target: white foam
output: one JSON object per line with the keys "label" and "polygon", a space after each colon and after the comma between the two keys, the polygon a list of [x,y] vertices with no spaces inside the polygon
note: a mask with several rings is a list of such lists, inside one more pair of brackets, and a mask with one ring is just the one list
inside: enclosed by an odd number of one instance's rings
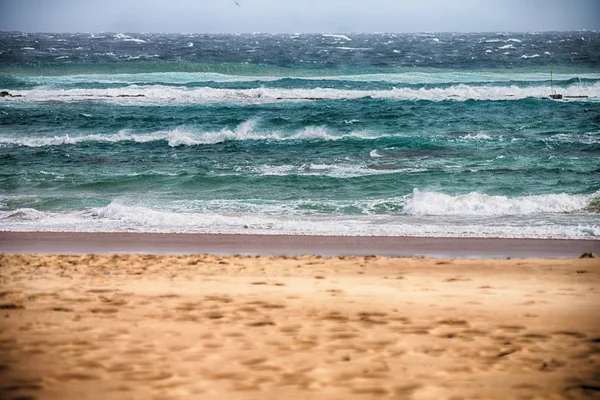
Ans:
{"label": "white foam", "polygon": [[493,138],[488,133],[479,132],[475,134],[470,133],[461,137],[460,139],[463,140],[488,140]]}
{"label": "white foam", "polygon": [[[293,175],[308,176],[325,176],[335,178],[343,179],[375,175],[399,173],[412,173],[421,171],[411,168],[396,169],[388,168],[376,168],[376,166],[366,165],[336,164],[320,164],[310,163],[312,164],[294,165],[265,165],[255,168],[254,173],[265,176],[289,176]],[[244,171],[247,173],[253,171]]]}
{"label": "white foam", "polygon": [[[353,90],[324,88],[300,89],[272,88],[237,89],[219,89],[208,87],[195,88],[164,86],[160,85],[144,86],[131,85],[125,88],[97,89],[38,89],[14,91],[14,94],[25,96],[17,100],[33,102],[60,101],[66,102],[81,101],[98,101],[113,102],[126,105],[130,104],[138,106],[146,104],[155,105],[178,103],[258,103],[282,101],[308,101],[316,99],[329,100],[354,99],[369,97],[373,98],[405,100],[425,100],[438,101],[451,99],[458,100],[515,100],[527,98],[548,98],[549,89],[546,84],[528,87],[510,86],[475,86],[459,84],[448,87],[428,88],[393,88],[389,90]],[[573,85],[560,89],[563,96],[587,96],[592,99],[600,97],[600,81],[591,85]]]}
{"label": "white foam", "polygon": [[504,45],[497,48],[502,50],[514,48],[515,47],[511,44],[506,44],[508,45]]}
{"label": "white foam", "polygon": [[539,54],[534,54],[532,55],[522,55],[521,58],[526,59],[541,57],[540,56]]}
{"label": "white foam", "polygon": [[437,192],[422,191],[414,189],[412,196],[407,199],[404,209],[406,213],[413,215],[467,215],[471,216],[475,215],[484,216],[525,215],[543,213],[565,213],[583,210],[594,196],[599,196],[600,192],[593,195],[583,195],[555,194],[528,196],[523,196],[511,198],[504,196],[493,196],[476,192],[472,192],[464,195],[453,196]]}
{"label": "white foam", "polygon": [[146,43],[148,42],[142,39],[131,37],[133,36],[126,35],[122,33],[118,33],[113,36],[113,37],[120,40],[125,41],[140,43]]}
{"label": "white foam", "polygon": [[382,157],[377,151],[376,149],[373,149],[369,154],[370,157],[373,158],[378,158]]}
{"label": "white foam", "polygon": [[348,41],[351,41],[352,39],[345,35],[339,34],[322,34],[323,37],[326,37],[340,39]]}
{"label": "white foam", "polygon": [[[400,199],[382,199],[355,203],[349,202],[300,202],[275,204],[259,200],[243,203],[232,201],[216,201],[185,207],[179,210],[139,204],[129,201],[114,201],[106,206],[83,211],[50,213],[31,209],[21,209],[13,211],[0,211],[2,230],[13,231],[130,232],[161,232],[279,234],[301,234],[355,236],[364,235],[398,236],[463,237],[582,238],[595,239],[600,238],[600,218],[594,215],[571,216],[569,221],[529,217],[529,224],[524,225],[521,217],[511,219],[503,218],[490,219],[466,215],[450,216],[429,216],[394,215],[395,205]],[[329,214],[331,210],[349,209],[365,210],[362,214],[346,216]],[[383,209],[392,210],[385,215],[370,212]]]}
{"label": "white foam", "polygon": [[336,49],[352,51],[369,51],[374,49],[372,48],[358,48],[350,47],[338,46],[340,47],[336,47]]}
{"label": "white foam", "polygon": [[230,140],[273,140],[277,141],[294,140],[321,140],[336,141],[350,138],[365,139],[375,139],[386,136],[366,132],[358,131],[342,134],[338,134],[323,127],[311,126],[295,132],[280,132],[276,131],[264,132],[256,129],[257,120],[249,120],[239,124],[235,129],[224,128],[218,131],[195,132],[183,126],[169,131],[159,131],[148,133],[134,133],[129,130],[122,130],[114,134],[95,134],[76,136],[67,135],[48,137],[0,137],[0,147],[13,146],[40,147],[78,144],[84,142],[106,142],[111,143],[132,141],[139,143],[145,143],[157,141],[166,141],[171,147],[221,143]]}

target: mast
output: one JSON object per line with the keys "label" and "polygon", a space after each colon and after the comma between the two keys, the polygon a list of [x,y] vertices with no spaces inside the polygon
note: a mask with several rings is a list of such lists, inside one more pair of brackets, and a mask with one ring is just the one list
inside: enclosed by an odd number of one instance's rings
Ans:
{"label": "mast", "polygon": [[563,96],[560,94],[555,93],[553,89],[553,70],[552,66],[550,70],[551,80],[551,93],[549,97],[553,99],[562,99]]}

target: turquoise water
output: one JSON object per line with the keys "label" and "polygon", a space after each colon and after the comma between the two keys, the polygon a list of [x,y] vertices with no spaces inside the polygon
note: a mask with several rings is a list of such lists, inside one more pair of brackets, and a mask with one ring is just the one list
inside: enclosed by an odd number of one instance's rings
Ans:
{"label": "turquoise water", "polygon": [[[600,34],[593,32],[538,34],[306,35],[75,35],[0,33],[0,89],[14,95],[0,98],[0,229],[16,231],[117,231],[351,235],[600,238]],[[584,98],[549,99],[551,91]]]}

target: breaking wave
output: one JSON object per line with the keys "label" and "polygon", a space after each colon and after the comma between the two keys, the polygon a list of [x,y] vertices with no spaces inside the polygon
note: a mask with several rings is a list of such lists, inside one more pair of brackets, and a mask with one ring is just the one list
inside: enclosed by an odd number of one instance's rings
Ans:
{"label": "breaking wave", "polygon": [[437,192],[430,192],[414,189],[412,196],[407,199],[404,209],[406,213],[413,215],[430,215],[434,216],[461,215],[499,216],[506,215],[525,215],[543,213],[566,213],[582,211],[589,205],[593,198],[599,196],[600,192],[590,195],[551,194],[528,196],[521,196],[512,198],[504,196],[494,196],[476,192],[472,192],[464,195],[453,196]]}
{"label": "breaking wave", "polygon": [[[29,208],[24,208],[11,211],[0,211],[2,230],[9,231],[142,232],[293,234],[357,236],[371,235],[395,236],[541,238],[583,238],[594,239],[600,237],[600,226],[583,213],[580,219],[576,214],[568,225],[561,221],[553,222],[545,218],[532,216],[528,225],[524,226],[519,219],[507,219],[502,215],[558,213],[576,212],[590,200],[590,196],[568,195],[564,194],[510,198],[474,193],[462,196],[449,196],[433,192],[421,192],[417,190],[405,199],[400,198],[383,200],[337,202],[333,201],[321,207],[341,209],[354,208],[362,209],[362,213],[352,216],[352,224],[348,225],[348,216],[322,214],[318,212],[319,208],[304,201],[297,200],[287,205],[263,203],[245,204],[241,201],[215,202],[202,205],[195,205],[196,211],[176,210],[166,210],[158,206],[125,204],[116,200],[105,206],[70,212],[45,212]],[[399,224],[385,215],[378,215],[371,212],[379,207],[390,207],[390,202],[400,204],[405,200],[403,213],[407,214]],[[465,224],[464,218],[474,215],[487,218],[485,225],[475,221]]]}
{"label": "breaking wave", "polygon": [[[147,86],[131,85],[121,88],[99,89],[38,89],[12,91],[14,95],[23,97],[9,98],[13,101],[40,102],[50,102],[102,101],[136,105],[153,104],[192,103],[263,103],[283,101],[346,100],[366,98],[404,100],[410,101],[419,100],[439,101],[450,100],[464,101],[469,100],[518,100],[530,98],[548,98],[549,88],[545,85],[521,87],[515,85],[507,86],[474,86],[460,84],[449,87],[425,88],[394,88],[387,90],[349,90],[329,88],[292,89],[280,88],[224,89],[210,87],[188,88],[184,86],[174,86],[155,85]],[[600,81],[593,84],[581,86],[577,85],[561,88],[561,93],[565,96],[585,96],[592,100],[600,98]]]}
{"label": "breaking wave", "polygon": [[349,139],[376,139],[385,136],[360,132],[354,132],[343,134],[335,134],[323,127],[308,127],[292,133],[272,132],[261,132],[256,129],[257,120],[249,120],[232,129],[224,128],[218,131],[194,132],[182,127],[167,131],[160,131],[144,134],[131,132],[123,129],[115,134],[93,134],[78,136],[67,135],[50,137],[28,137],[24,138],[6,137],[0,137],[0,147],[13,146],[39,147],[69,145],[73,145],[86,142],[104,142],[109,143],[128,142],[145,143],[159,141],[166,141],[170,147],[214,144],[227,141],[264,140],[280,141],[293,140],[320,140],[331,141]]}

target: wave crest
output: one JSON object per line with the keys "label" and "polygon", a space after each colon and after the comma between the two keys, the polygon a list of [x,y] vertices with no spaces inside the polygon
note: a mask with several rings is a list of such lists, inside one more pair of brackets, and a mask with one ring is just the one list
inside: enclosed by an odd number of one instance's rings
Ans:
{"label": "wave crest", "polygon": [[260,132],[256,127],[258,121],[253,119],[241,123],[235,129],[224,128],[218,131],[195,132],[185,127],[179,127],[169,131],[159,131],[151,133],[133,133],[127,130],[122,130],[114,134],[93,134],[78,136],[63,135],[65,136],[17,138],[13,137],[0,137],[0,147],[14,146],[37,147],[68,145],[73,145],[86,142],[101,142],[110,143],[127,142],[146,143],[158,141],[166,141],[170,147],[184,146],[207,145],[231,141],[264,140],[280,141],[293,140],[317,140],[332,141],[348,139],[376,139],[384,136],[357,131],[344,134],[336,134],[324,127],[308,127],[292,133],[276,132]]}
{"label": "wave crest", "polygon": [[453,196],[437,192],[430,192],[414,189],[412,196],[406,200],[404,211],[411,215],[437,215],[441,216],[448,215],[494,216],[511,215],[521,215],[545,213],[565,213],[583,211],[595,195],[570,195],[566,193],[541,195],[523,196],[511,198],[506,196],[494,196],[476,192],[472,192],[464,195]]}
{"label": "wave crest", "polygon": [[[203,104],[214,103],[264,103],[284,101],[347,100],[366,98],[404,100],[409,101],[422,100],[435,101],[454,100],[458,101],[473,100],[520,100],[530,98],[548,98],[549,90],[547,85],[520,87],[515,85],[505,86],[474,86],[466,84],[459,84],[448,87],[430,88],[418,88],[397,87],[387,90],[359,90],[324,88],[319,87],[310,89],[294,88],[276,88],[222,89],[210,87],[188,88],[184,86],[171,86],[159,85],[141,86],[136,84],[121,88],[97,89],[37,89],[12,91],[14,95],[21,96],[10,101],[41,102],[53,101],[60,102],[93,101],[116,102],[122,104],[142,105],[146,104],[199,103]],[[600,81],[593,84],[580,86],[575,84],[561,89],[563,96],[586,96],[591,100],[600,98]]]}
{"label": "wave crest", "polygon": [[[348,236],[363,235],[396,236],[542,238],[580,238],[597,239],[600,235],[600,227],[597,223],[597,218],[591,219],[589,214],[582,214],[566,225],[548,220],[544,217],[524,226],[521,218],[510,217],[490,218],[481,223],[482,217],[498,217],[498,215],[488,215],[484,207],[473,213],[475,206],[459,207],[438,206],[437,214],[429,217],[425,215],[404,215],[399,219],[396,213],[401,213],[402,197],[361,202],[350,201],[315,203],[307,200],[290,203],[227,201],[193,203],[176,209],[166,209],[157,203],[140,205],[135,202],[114,200],[106,206],[71,212],[44,212],[29,208],[24,208],[11,211],[0,211],[1,230],[12,231],[125,232],[162,232],[268,234],[302,234]],[[446,201],[457,203],[465,202],[475,204],[500,202],[519,203],[538,203],[528,211],[566,209],[577,207],[581,202],[580,196],[566,195],[533,196],[513,199],[474,193],[450,200],[448,195]],[[322,210],[331,208],[354,211],[349,215],[330,215]],[[418,202],[428,196],[440,198],[440,194],[415,191]],[[411,209],[411,199],[407,198],[404,211]],[[523,211],[527,206],[521,205]]]}

